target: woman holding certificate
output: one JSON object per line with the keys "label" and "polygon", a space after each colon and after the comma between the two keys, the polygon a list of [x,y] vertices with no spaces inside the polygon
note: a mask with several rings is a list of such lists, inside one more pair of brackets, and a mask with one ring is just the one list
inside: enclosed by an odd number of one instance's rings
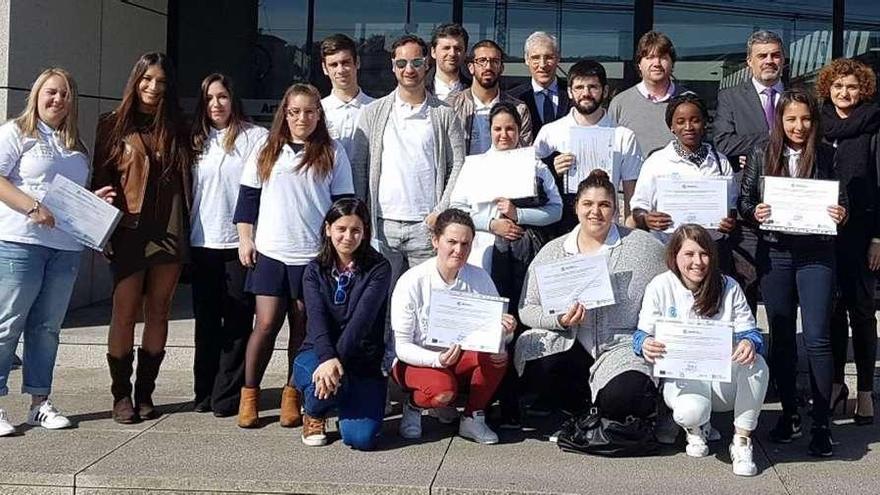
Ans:
{"label": "woman holding certificate", "polygon": [[253,320],[253,298],[244,291],[246,269],[238,260],[239,236],[232,221],[237,200],[244,163],[267,133],[266,129],[249,123],[233,90],[231,80],[222,74],[211,74],[202,81],[192,138],[196,158],[193,168],[193,205],[191,217],[192,275],[193,307],[195,315],[194,408],[196,412],[213,411],[214,416],[227,417],[237,413],[243,376],[244,355]]}
{"label": "woman holding certificate", "polygon": [[817,92],[825,102],[822,108],[822,130],[824,139],[836,147],[836,164],[841,186],[846,189],[850,205],[850,214],[846,223],[840,227],[836,243],[837,281],[838,295],[831,321],[832,350],[834,355],[834,379],[831,396],[833,410],[841,402],[846,407],[849,391],[844,382],[844,372],[849,344],[849,328],[852,328],[853,352],[857,375],[857,406],[854,417],[856,425],[873,424],[874,411],[872,398],[877,340],[874,306],[876,279],[874,272],[880,270],[880,192],[877,181],[876,137],[880,126],[880,107],[871,101],[876,91],[876,79],[874,71],[868,66],[854,59],[837,59],[821,70],[817,83]]}
{"label": "woman holding certificate", "polygon": [[[288,356],[291,363],[305,335],[306,322],[303,277],[306,267],[320,252],[323,220],[334,200],[354,194],[349,161],[342,146],[330,137],[317,89],[308,84],[294,84],[287,89],[275,114],[269,134],[257,147],[245,164],[234,218],[239,234],[239,255],[241,263],[250,268],[246,283],[246,290],[255,295],[255,323],[246,348],[244,379],[238,413],[238,425],[243,428],[253,428],[259,425],[258,411],[261,381],[272,354],[275,340],[287,314],[290,325]],[[301,421],[300,398],[294,387],[285,384],[281,399],[280,424],[284,427],[295,427]]]}
{"label": "woman holding certificate", "polygon": [[[0,268],[0,396],[8,395],[7,383],[19,340],[24,337],[22,392],[32,396],[27,421],[29,425],[52,429],[67,428],[71,423],[49,401],[61,325],[71,297],[79,268],[83,246],[67,233],[55,227],[55,216],[41,202],[55,176],[60,175],[84,187],[91,173],[87,153],[78,133],[78,95],[75,81],[65,69],[51,68],[42,72],[33,84],[24,110],[18,117],[0,126]],[[0,436],[12,435],[16,430],[4,409],[0,408]],[[97,190],[97,195],[110,203],[115,194],[110,187]]]}
{"label": "woman holding certificate", "polygon": [[[787,443],[802,435],[801,419],[798,413],[796,384],[797,360],[796,329],[799,304],[803,334],[811,378],[813,423],[809,452],[817,456],[832,456],[832,446],[829,419],[833,372],[833,362],[829,323],[831,314],[834,285],[835,257],[834,237],[830,235],[775,231],[772,202],[786,199],[763,197],[762,179],[773,177],[822,180],[801,182],[799,187],[825,187],[838,178],[834,163],[834,148],[819,141],[819,112],[816,100],[804,90],[788,90],[780,96],[768,145],[751,151],[744,173],[738,205],[741,216],[761,228],[757,263],[762,277],[760,285],[772,337],[770,365],[783,407],[783,412],[776,426],[770,433],[771,441]],[[800,209],[820,210],[834,226],[846,220],[846,190],[840,187],[837,192],[837,204],[808,205],[809,196],[800,199]],[[809,221],[821,221],[811,214]]]}
{"label": "woman holding certificate", "polygon": [[721,273],[717,249],[708,231],[698,225],[686,224],[676,229],[667,246],[666,264],[669,270],[653,279],[646,289],[633,346],[634,351],[652,365],[663,359],[667,345],[655,337],[655,327],[660,319],[670,319],[672,324],[679,322],[707,322],[708,331],[717,331],[710,324],[715,322],[727,325],[728,337],[732,336],[735,343],[731,361],[731,380],[727,382],[692,379],[663,378],[663,397],[676,423],[685,429],[687,441],[686,452],[691,457],[703,457],[709,455],[708,440],[710,414],[714,411],[734,411],[734,438],[729,448],[734,474],[753,477],[758,471],[753,461],[751,433],[755,430],[769,381],[768,367],[760,355],[763,341],[743,292],[734,279]]}
{"label": "woman holding certificate", "polygon": [[[467,263],[476,229],[470,216],[459,209],[449,209],[438,215],[431,240],[438,255],[410,269],[401,276],[393,291],[391,302],[391,325],[394,332],[397,357],[392,369],[392,377],[408,394],[399,428],[402,437],[410,439],[420,438],[422,433],[421,412],[422,408],[442,408],[453,404],[461,382],[468,388],[468,398],[459,427],[459,435],[482,444],[498,443],[498,436],[486,425],[485,410],[505,374],[508,358],[503,349],[497,353],[466,351],[457,343],[445,349],[430,345],[428,337],[432,290],[468,293],[485,296],[498,296],[497,291],[488,273],[481,268]],[[502,314],[501,321],[505,341],[512,334],[517,323],[512,315]]]}
{"label": "woman holding certificate", "polygon": [[[553,362],[543,368],[560,370],[559,374],[545,384],[553,396],[566,398],[574,411],[582,411],[591,404],[597,406],[604,417],[624,422],[628,416],[646,418],[655,413],[657,389],[648,364],[632,352],[632,336],[636,330],[643,295],[648,282],[664,270],[664,247],[648,233],[616,225],[618,210],[616,189],[605,172],[597,168],[579,185],[575,205],[578,224],[570,233],[545,245],[530,266],[519,311],[524,324],[533,328],[523,333],[517,341],[515,359],[516,369],[521,375],[527,362],[540,359]],[[593,295],[575,292],[582,279],[566,280],[565,273],[571,269],[560,263],[587,256],[608,266],[605,273],[613,293],[613,303],[598,305],[591,310],[584,307],[596,302]],[[551,287],[547,280],[551,274],[557,282],[556,288],[572,288],[567,298],[563,292],[563,307],[553,303],[549,293],[559,292],[539,289],[539,285]],[[544,268],[560,267],[556,273]]]}
{"label": "woman holding certificate", "polygon": [[[113,398],[113,419],[121,424],[159,417],[152,400],[156,380],[165,352],[171,303],[183,264],[189,258],[188,211],[191,201],[191,156],[188,136],[178,102],[176,84],[170,61],[164,54],[154,52],[142,55],[132,69],[123,92],[122,100],[114,111],[100,116],[97,129],[94,161],[96,186],[113,186],[118,192],[115,205],[122,210],[123,216],[106,249],[114,279],[113,306],[108,339],[108,360]],[[138,352],[133,404],[131,380],[135,325],[142,312],[144,317],[143,337]]]}

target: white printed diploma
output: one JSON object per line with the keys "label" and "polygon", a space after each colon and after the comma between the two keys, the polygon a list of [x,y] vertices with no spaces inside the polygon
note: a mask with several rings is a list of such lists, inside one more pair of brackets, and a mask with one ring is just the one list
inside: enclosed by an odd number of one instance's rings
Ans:
{"label": "white printed diploma", "polygon": [[598,168],[604,170],[612,181],[616,180],[613,172],[614,158],[614,141],[615,129],[602,127],[580,127],[576,126],[569,129],[569,143],[570,151],[575,157],[574,164],[563,178],[565,189],[564,193],[576,193],[580,182],[587,178],[591,171]]}
{"label": "white printed diploma", "polygon": [[615,304],[615,299],[607,263],[607,257],[603,255],[590,256],[574,255],[549,264],[539,265],[535,269],[543,313],[548,316],[556,316],[565,314],[576,301],[581,303],[586,310]]}
{"label": "white printed diploma", "polygon": [[512,199],[530,197],[536,195],[536,161],[534,147],[527,147],[470,156],[466,157],[466,167],[472,167],[469,171],[469,181],[479,185],[470,191],[473,196],[469,199],[476,203],[491,202],[498,198],[505,198]]}
{"label": "white printed diploma", "polygon": [[499,353],[502,347],[504,332],[501,319],[509,299],[459,291],[432,290],[428,321],[427,343],[432,346],[443,347],[450,347],[455,344],[459,344],[463,350],[493,353]]}
{"label": "white printed diploma", "polygon": [[673,219],[673,224],[666,232],[673,232],[680,224],[696,224],[708,229],[717,229],[722,219],[728,216],[728,181],[725,177],[687,178],[665,177],[657,179],[657,200],[656,211],[668,214]]}
{"label": "white printed diploma", "polygon": [[702,380],[729,383],[731,379],[733,340],[733,324],[709,320],[686,320],[658,319],[655,324],[655,340],[666,345],[666,354],[653,365],[654,376],[661,378]]}
{"label": "white printed diploma", "polygon": [[771,206],[770,218],[760,225],[760,229],[783,232],[837,235],[837,225],[828,213],[827,207],[839,204],[839,181],[807,179],[797,179],[781,177],[765,177],[763,179],[763,202]]}
{"label": "white printed diploma", "polygon": [[52,212],[55,219],[55,226],[74,237],[77,241],[85,246],[101,252],[122,216],[121,211],[103,200],[90,191],[61,175],[57,174],[52,181],[41,203]]}

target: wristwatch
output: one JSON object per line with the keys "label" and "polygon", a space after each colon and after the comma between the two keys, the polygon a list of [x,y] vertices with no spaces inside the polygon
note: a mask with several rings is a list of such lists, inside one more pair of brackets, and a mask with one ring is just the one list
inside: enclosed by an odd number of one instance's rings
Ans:
{"label": "wristwatch", "polygon": [[26,212],[26,216],[29,217],[38,211],[41,205],[41,203],[37,200],[35,200],[33,206]]}

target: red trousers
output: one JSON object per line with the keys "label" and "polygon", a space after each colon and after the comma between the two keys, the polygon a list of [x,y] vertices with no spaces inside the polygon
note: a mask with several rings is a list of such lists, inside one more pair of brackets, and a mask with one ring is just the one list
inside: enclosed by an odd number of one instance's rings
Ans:
{"label": "red trousers", "polygon": [[464,351],[456,364],[447,368],[433,368],[412,366],[400,361],[396,362],[392,370],[392,378],[405,390],[412,393],[412,401],[415,406],[423,408],[438,408],[453,403],[460,387],[465,387],[469,394],[464,414],[469,415],[476,411],[485,410],[504,376],[508,362],[494,364],[490,358],[490,354],[471,351]]}

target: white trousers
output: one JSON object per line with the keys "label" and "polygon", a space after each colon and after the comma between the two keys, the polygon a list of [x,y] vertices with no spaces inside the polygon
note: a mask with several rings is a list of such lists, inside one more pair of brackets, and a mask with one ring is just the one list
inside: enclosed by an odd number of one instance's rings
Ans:
{"label": "white trousers", "polygon": [[730,383],[693,380],[663,380],[663,395],[666,405],[672,409],[674,421],[684,428],[695,428],[708,423],[712,412],[723,412],[734,411],[734,426],[749,431],[755,431],[769,381],[769,372],[766,362],[759,354],[754,363],[748,367],[732,362],[732,375]]}

